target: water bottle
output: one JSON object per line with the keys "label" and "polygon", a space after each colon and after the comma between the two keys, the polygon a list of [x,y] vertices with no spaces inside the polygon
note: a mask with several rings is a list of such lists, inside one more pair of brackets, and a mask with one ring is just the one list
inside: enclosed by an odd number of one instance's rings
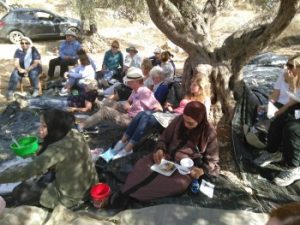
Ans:
{"label": "water bottle", "polygon": [[190,190],[192,194],[198,194],[200,190],[200,186],[198,180],[199,179],[194,179],[191,184],[190,186]]}

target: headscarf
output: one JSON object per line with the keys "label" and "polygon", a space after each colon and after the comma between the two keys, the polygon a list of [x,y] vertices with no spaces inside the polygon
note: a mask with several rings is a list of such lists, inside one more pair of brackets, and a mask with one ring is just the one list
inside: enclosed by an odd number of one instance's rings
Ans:
{"label": "headscarf", "polygon": [[209,123],[207,119],[207,117],[205,105],[197,101],[190,101],[186,106],[183,112],[183,115],[189,116],[199,123],[198,124],[197,127],[187,131],[184,129],[186,131],[182,131],[188,133],[189,139],[199,146],[199,149],[204,149],[207,144],[208,137]]}
{"label": "headscarf", "polygon": [[74,115],[68,112],[63,111],[56,109],[48,109],[44,111],[42,115],[47,127],[48,132],[47,136],[43,139],[42,147],[38,154],[40,154],[45,151],[48,146],[49,145],[60,140],[66,136],[74,125],[75,119]]}
{"label": "headscarf", "polygon": [[27,48],[26,54],[24,58],[24,68],[26,69],[31,65],[32,61],[32,49],[33,43],[31,39],[27,37],[22,37],[20,40],[20,42],[24,40],[25,41],[29,43],[28,50]]}
{"label": "headscarf", "polygon": [[205,122],[207,122],[206,108],[205,107],[203,104],[197,101],[191,101],[186,105],[184,109],[183,114],[191,117],[192,118],[200,124],[204,121]]}

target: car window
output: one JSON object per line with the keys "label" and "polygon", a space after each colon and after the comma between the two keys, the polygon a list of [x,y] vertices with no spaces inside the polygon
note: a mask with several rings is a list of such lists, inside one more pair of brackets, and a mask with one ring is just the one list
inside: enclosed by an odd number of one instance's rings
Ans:
{"label": "car window", "polygon": [[6,13],[2,18],[1,20],[9,21],[13,19],[11,18],[14,18],[14,13],[10,12],[11,13]]}
{"label": "car window", "polygon": [[16,13],[17,17],[17,19],[24,20],[35,20],[35,18],[34,13],[30,11],[31,12],[18,12]]}
{"label": "car window", "polygon": [[53,20],[54,16],[51,14],[46,12],[38,11],[35,13],[35,17],[40,20],[46,20],[48,21]]}

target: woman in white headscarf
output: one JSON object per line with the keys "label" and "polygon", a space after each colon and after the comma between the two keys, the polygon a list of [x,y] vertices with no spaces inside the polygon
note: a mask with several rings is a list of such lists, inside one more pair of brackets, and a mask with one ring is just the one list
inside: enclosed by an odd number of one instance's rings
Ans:
{"label": "woman in white headscarf", "polygon": [[24,76],[29,76],[32,85],[34,89],[32,96],[36,98],[39,94],[39,75],[42,71],[42,68],[40,62],[41,57],[39,51],[34,47],[30,38],[26,37],[22,37],[20,41],[20,47],[15,51],[14,58],[14,65],[15,67],[10,77],[7,95],[8,100],[11,100],[18,83]]}

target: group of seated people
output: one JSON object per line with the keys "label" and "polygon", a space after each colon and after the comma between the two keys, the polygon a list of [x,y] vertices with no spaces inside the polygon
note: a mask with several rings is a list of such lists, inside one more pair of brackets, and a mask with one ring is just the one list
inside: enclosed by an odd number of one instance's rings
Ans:
{"label": "group of seated people", "polygon": [[[120,81],[114,88],[111,96],[97,102],[98,110],[76,127],[80,131],[98,124],[103,121],[111,121],[127,129],[123,136],[113,148],[115,159],[130,155],[149,129],[157,128],[163,131],[152,153],[138,160],[120,191],[112,195],[109,202],[110,207],[122,208],[125,203],[131,198],[143,201],[180,194],[185,192],[193,179],[199,179],[205,174],[212,176],[217,176],[220,170],[219,161],[219,150],[216,130],[208,121],[211,104],[211,88],[208,75],[201,73],[195,74],[190,86],[184,96],[177,96],[177,103],[169,101],[168,97],[176,69],[170,60],[170,53],[166,52],[161,53],[159,48],[155,50],[155,56],[142,60],[137,54],[137,49],[132,46],[125,50],[129,53],[124,60],[117,41],[112,41],[111,50],[106,52],[101,70],[99,70],[95,63],[80,46],[76,38],[76,34],[67,32],[65,41],[60,45],[59,57],[50,61],[48,74],[51,79],[54,74],[54,69],[57,64],[61,66],[60,74],[62,78],[67,78],[66,83],[62,89],[61,94],[68,97],[49,98],[44,96],[37,98],[37,92],[36,80],[40,72],[40,55],[27,37],[21,39],[21,49],[16,50],[15,59],[15,69],[11,77],[8,90],[8,97],[12,97],[16,87],[17,81],[28,74],[34,85],[33,98],[16,97],[21,106],[36,106],[42,108],[49,108],[41,114],[39,132],[41,147],[35,159],[29,164],[20,168],[10,168],[0,174],[0,183],[5,183],[25,180],[35,175],[40,175],[46,172],[55,174],[54,180],[47,185],[39,185],[38,181],[23,182],[19,189],[22,190],[24,186],[34,186],[33,191],[25,194],[19,191],[15,198],[22,204],[27,204],[35,195],[36,204],[52,209],[59,203],[71,208],[81,203],[88,195],[90,187],[98,182],[98,177],[88,147],[81,133],[73,129],[75,121],[73,112],[85,112],[92,111],[98,94],[99,84],[103,87],[114,79]],[[282,139],[284,143],[283,156],[292,168],[283,172],[297,173],[294,179],[289,177],[288,185],[299,179],[300,164],[299,120],[286,120],[291,117],[286,116],[294,106],[300,105],[294,100],[288,100],[278,112],[270,127],[269,134],[268,156],[272,156],[268,162],[274,162],[274,154]],[[176,172],[170,177],[159,174],[154,176],[150,168],[154,164],[160,164],[162,159],[167,159],[174,162],[179,163],[182,158],[191,158],[195,163],[187,176]],[[300,89],[300,65],[296,59],[290,59],[287,64],[288,70],[280,84],[276,83],[275,90],[282,86],[286,86],[293,92],[297,94]],[[277,90],[270,101],[280,101],[280,94]],[[69,95],[73,87],[79,88],[79,95]],[[79,57],[80,64],[68,72],[68,66],[76,63]],[[279,173],[276,184],[280,185],[279,179],[288,179]],[[288,133],[293,137],[287,138],[283,137]],[[143,181],[151,179],[148,183]]]}
{"label": "group of seated people", "polygon": [[[17,80],[11,80],[15,86],[8,89],[8,97],[14,96],[22,107],[30,106],[48,109],[42,112],[39,131],[41,146],[36,158],[30,163],[22,168],[11,168],[0,174],[0,183],[4,183],[27,179],[32,176],[46,173],[55,173],[54,181],[47,185],[40,185],[39,180],[23,182],[16,190],[15,199],[23,204],[28,203],[39,205],[49,208],[53,208],[59,203],[71,208],[83,201],[87,196],[90,187],[97,182],[97,178],[95,168],[92,162],[88,146],[79,131],[104,121],[111,121],[123,127],[128,127],[122,139],[114,146],[115,158],[124,157],[133,152],[134,144],[138,142],[148,129],[159,126],[159,120],[155,121],[153,114],[158,113],[162,119],[165,113],[169,125],[160,126],[166,128],[152,155],[147,156],[148,165],[158,163],[164,158],[178,163],[183,158],[202,159],[191,170],[190,175],[184,176],[176,173],[172,182],[162,176],[157,176],[158,183],[163,182],[171,187],[178,183],[174,189],[158,185],[152,197],[139,197],[125,190],[135,185],[131,177],[137,172],[141,175],[136,168],[128,178],[123,190],[114,195],[111,205],[115,204],[120,196],[132,197],[141,200],[148,200],[184,192],[193,179],[197,179],[205,173],[213,175],[217,175],[219,171],[219,155],[215,129],[208,123],[207,116],[210,106],[210,88],[208,77],[203,74],[197,74],[191,85],[190,89],[185,96],[176,96],[177,104],[167,101],[169,92],[175,73],[175,67],[170,61],[170,53],[155,49],[155,56],[141,60],[135,47],[130,47],[125,50],[129,53],[124,60],[117,41],[112,42],[111,49],[105,53],[102,69],[98,70],[94,62],[80,46],[76,40],[76,35],[68,32],[60,47],[60,56],[49,63],[49,79],[52,79],[55,66],[61,65],[61,78],[68,78],[60,93],[67,96],[50,97],[44,96],[38,97],[35,93],[30,97],[14,94]],[[27,75],[32,79],[31,72],[40,65],[40,53],[34,58],[27,55],[29,50],[34,48],[29,38],[22,38],[20,51],[23,55],[15,57],[16,72],[19,79]],[[70,112],[83,112],[92,111],[98,94],[98,87],[106,81],[108,82],[115,78],[121,83],[115,86],[111,96],[97,102],[98,110],[74,129],[74,115]],[[149,166],[138,162],[137,167],[145,171],[144,178],[151,171]],[[74,64],[78,57],[80,64],[67,72],[68,66]],[[147,189],[153,187],[146,185],[139,195],[147,195]],[[74,87],[78,88],[79,95],[69,95]],[[32,186],[33,193],[22,193],[24,189]],[[147,117],[143,126],[136,125],[141,123],[140,117]],[[140,168],[139,163],[146,167]],[[32,199],[37,200],[32,203]],[[139,131],[134,128],[138,127]]]}

